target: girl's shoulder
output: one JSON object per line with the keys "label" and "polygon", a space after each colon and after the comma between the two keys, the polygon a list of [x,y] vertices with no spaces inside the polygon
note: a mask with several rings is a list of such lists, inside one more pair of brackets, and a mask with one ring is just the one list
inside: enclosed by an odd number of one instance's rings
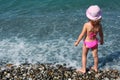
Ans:
{"label": "girl's shoulder", "polygon": [[83,24],[85,25],[90,25],[90,22],[86,22],[86,23]]}
{"label": "girl's shoulder", "polygon": [[90,22],[86,22],[85,24],[84,22],[84,26],[87,28],[89,28],[91,26]]}

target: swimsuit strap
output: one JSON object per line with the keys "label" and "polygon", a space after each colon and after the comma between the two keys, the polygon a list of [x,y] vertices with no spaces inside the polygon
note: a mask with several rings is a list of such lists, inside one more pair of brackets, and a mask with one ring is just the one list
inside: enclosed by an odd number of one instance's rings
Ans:
{"label": "swimsuit strap", "polygon": [[90,38],[96,37],[96,34],[94,32],[90,32],[90,36],[89,34]]}

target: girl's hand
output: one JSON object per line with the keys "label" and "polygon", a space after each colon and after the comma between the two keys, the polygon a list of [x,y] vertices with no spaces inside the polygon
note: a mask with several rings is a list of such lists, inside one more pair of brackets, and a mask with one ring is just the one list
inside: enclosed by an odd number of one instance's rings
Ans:
{"label": "girl's hand", "polygon": [[102,40],[100,40],[100,45],[103,45],[104,43],[104,41]]}
{"label": "girl's hand", "polygon": [[76,46],[78,46],[78,42],[77,41],[73,44]]}

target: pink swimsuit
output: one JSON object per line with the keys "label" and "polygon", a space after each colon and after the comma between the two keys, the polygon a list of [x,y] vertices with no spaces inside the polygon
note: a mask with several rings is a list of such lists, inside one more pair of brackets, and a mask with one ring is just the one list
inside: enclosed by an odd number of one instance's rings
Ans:
{"label": "pink swimsuit", "polygon": [[[88,48],[96,48],[98,45],[98,40],[96,38],[94,41],[88,42],[89,41],[84,41],[85,46]],[[90,38],[96,37],[96,34],[93,32],[90,33]]]}

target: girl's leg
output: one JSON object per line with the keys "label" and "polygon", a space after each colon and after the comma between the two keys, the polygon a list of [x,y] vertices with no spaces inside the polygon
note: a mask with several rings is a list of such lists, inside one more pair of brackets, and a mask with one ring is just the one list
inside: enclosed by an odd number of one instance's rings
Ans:
{"label": "girl's leg", "polygon": [[83,43],[82,55],[82,68],[79,70],[77,70],[83,73],[87,72],[86,71],[87,58],[87,55],[89,48],[87,48]]}
{"label": "girl's leg", "polygon": [[94,69],[97,73],[98,69],[98,47],[94,48],[93,47],[92,52],[94,60],[94,66],[91,68]]}

